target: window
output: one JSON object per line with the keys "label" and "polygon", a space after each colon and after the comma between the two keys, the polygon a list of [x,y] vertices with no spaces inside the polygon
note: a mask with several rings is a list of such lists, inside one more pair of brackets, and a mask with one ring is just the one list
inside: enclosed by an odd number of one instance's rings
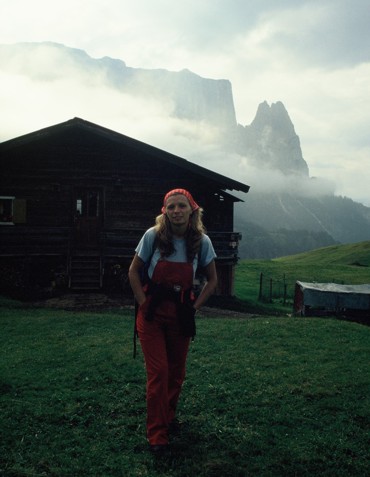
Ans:
{"label": "window", "polygon": [[5,196],[0,196],[0,223],[3,224],[13,224],[13,206],[15,197]]}
{"label": "window", "polygon": [[18,199],[13,196],[0,196],[0,225],[8,225],[21,224],[26,223],[26,213],[27,203],[25,199]]}
{"label": "window", "polygon": [[101,191],[95,190],[90,190],[86,189],[77,191],[75,197],[75,202],[74,209],[75,217],[79,217],[98,218],[101,216]]}
{"label": "window", "polygon": [[82,206],[83,202],[82,198],[77,198],[76,201],[76,208],[75,212],[76,216],[81,216],[82,214],[83,209]]}

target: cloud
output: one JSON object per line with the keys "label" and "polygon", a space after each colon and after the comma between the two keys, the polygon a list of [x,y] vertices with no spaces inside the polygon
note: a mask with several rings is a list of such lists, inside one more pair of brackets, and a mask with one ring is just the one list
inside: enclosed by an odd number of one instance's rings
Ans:
{"label": "cloud", "polygon": [[[77,116],[136,138],[154,136],[161,129],[160,124],[170,116],[170,109],[166,109],[167,105],[154,100],[142,99],[116,91],[99,82],[91,83],[81,82],[79,77],[63,78],[56,79],[51,82],[40,81],[21,75],[0,73],[0,82],[2,86],[0,90],[0,102],[3,111],[6,111],[7,122],[3,125],[0,140],[4,140],[64,121]],[[9,96],[9,91],[15,92]],[[168,133],[167,127],[163,133]]]}
{"label": "cloud", "polygon": [[[337,68],[359,64],[370,60],[370,53],[368,48],[364,48],[364,44],[370,44],[370,32],[368,27],[370,18],[370,12],[367,1],[359,0],[355,5],[343,0],[327,1],[325,2],[286,2],[285,7],[266,12],[262,17],[260,22],[252,32],[251,37],[260,38],[259,44],[262,49],[271,51],[273,56],[288,58],[299,64],[332,68]],[[257,35],[259,31],[263,31],[265,35]]]}

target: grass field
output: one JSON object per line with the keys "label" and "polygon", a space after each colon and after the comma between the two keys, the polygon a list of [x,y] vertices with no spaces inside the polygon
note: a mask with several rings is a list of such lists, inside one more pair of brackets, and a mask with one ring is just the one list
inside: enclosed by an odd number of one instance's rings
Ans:
{"label": "grass field", "polygon": [[188,373],[180,403],[179,416],[185,422],[182,434],[172,440],[172,454],[159,460],[148,453],[145,435],[145,375],[141,350],[136,360],[132,359],[132,312],[79,313],[56,310],[26,308],[21,305],[4,302],[0,312],[1,335],[0,340],[0,476],[13,477],[125,476],[221,477],[338,476],[369,476],[370,382],[369,364],[370,328],[359,324],[330,319],[261,317],[252,319],[220,318],[199,318],[197,339],[192,343],[188,363]]}

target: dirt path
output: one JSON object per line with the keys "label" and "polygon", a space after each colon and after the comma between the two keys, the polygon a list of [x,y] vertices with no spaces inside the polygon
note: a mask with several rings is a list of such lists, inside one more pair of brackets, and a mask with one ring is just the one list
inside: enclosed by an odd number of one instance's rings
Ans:
{"label": "dirt path", "polygon": [[[133,300],[118,296],[109,296],[99,293],[85,293],[81,294],[75,293],[71,293],[56,297],[50,298],[43,300],[39,300],[32,303],[32,307],[40,307],[62,309],[70,311],[102,311],[112,309],[134,309]],[[224,309],[208,307],[203,307],[199,313],[200,317],[227,317],[248,318],[255,317],[258,315],[245,313]]]}

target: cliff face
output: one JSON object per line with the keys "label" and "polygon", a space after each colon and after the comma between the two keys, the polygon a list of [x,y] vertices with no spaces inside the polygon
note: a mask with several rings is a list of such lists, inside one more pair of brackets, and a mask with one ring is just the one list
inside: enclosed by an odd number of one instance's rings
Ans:
{"label": "cliff face", "polygon": [[128,91],[140,96],[145,96],[149,94],[159,100],[172,101],[174,106],[172,113],[174,117],[195,121],[204,121],[223,130],[229,130],[236,127],[236,119],[231,84],[228,80],[216,80],[203,78],[187,70],[183,70],[179,72],[172,72],[165,70],[155,70],[131,69],[130,78],[130,85],[125,85]]}

